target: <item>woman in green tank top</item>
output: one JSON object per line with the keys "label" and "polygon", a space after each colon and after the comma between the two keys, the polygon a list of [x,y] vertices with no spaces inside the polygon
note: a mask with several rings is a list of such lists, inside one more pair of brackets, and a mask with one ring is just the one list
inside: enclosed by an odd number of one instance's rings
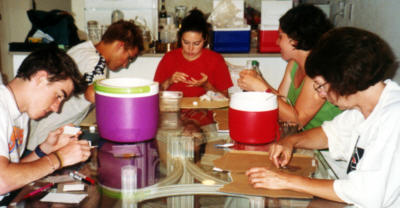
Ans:
{"label": "woman in green tank top", "polygon": [[312,5],[302,4],[291,9],[280,18],[279,36],[277,43],[281,49],[281,57],[288,62],[284,76],[278,89],[275,89],[252,70],[244,70],[240,73],[240,77],[238,80],[238,84],[242,89],[250,91],[269,91],[279,95],[278,103],[279,109],[279,120],[287,122],[294,122],[298,124],[300,128],[308,129],[320,126],[324,121],[332,119],[341,112],[338,108],[319,96],[314,89],[314,82],[306,75],[304,66],[308,55],[319,39],[324,33],[333,28],[333,26],[322,10]]}

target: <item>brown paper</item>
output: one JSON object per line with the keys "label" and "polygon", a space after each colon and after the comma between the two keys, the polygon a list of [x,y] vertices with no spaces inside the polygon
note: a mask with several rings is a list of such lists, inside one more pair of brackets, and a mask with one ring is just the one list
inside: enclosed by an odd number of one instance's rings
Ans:
{"label": "brown paper", "polygon": [[214,114],[214,119],[216,123],[218,132],[219,131],[229,131],[228,113],[228,109],[215,109],[217,110],[213,110]]}
{"label": "brown paper", "polygon": [[[183,109],[212,109],[221,108],[229,106],[229,100],[221,101],[207,101],[205,100],[201,101],[199,97],[183,97],[180,104],[180,108]],[[197,102],[197,105],[194,105],[194,102]]]}
{"label": "brown paper", "polygon": [[251,184],[248,183],[248,178],[244,172],[253,167],[264,167],[276,171],[280,171],[292,174],[308,177],[316,170],[315,163],[312,157],[299,155],[294,155],[288,166],[285,168],[277,169],[268,158],[268,153],[262,152],[238,151],[232,151],[227,153],[222,157],[214,161],[214,165],[218,168],[232,172],[231,173],[232,179],[232,183],[226,185],[219,191],[230,193],[237,193],[241,194],[263,196],[277,198],[312,198],[312,195],[288,190],[268,190],[270,189],[253,188]]}

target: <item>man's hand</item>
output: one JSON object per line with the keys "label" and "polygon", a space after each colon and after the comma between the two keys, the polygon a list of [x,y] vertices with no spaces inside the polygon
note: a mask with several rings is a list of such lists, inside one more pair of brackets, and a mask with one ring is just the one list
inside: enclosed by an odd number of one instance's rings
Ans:
{"label": "man's hand", "polygon": [[66,145],[57,151],[57,153],[62,161],[62,163],[63,167],[72,165],[81,162],[86,161],[89,157],[91,153],[90,150],[89,142],[86,140],[72,140]]}
{"label": "man's hand", "polygon": [[[83,132],[79,131],[76,135],[66,134],[64,134],[63,131],[64,127],[61,127],[49,133],[48,137],[47,138],[40,146],[41,149],[44,153],[49,154],[56,151],[61,148],[68,144],[71,140],[72,141],[78,140],[78,136]],[[72,126],[72,124],[68,124],[68,126]]]}

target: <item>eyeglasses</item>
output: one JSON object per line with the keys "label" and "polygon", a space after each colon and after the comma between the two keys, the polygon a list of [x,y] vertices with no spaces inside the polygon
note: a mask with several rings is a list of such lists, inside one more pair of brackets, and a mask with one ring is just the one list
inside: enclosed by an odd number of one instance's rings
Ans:
{"label": "eyeglasses", "polygon": [[134,57],[129,57],[128,59],[128,63],[131,63],[136,60],[137,56],[132,56]]}
{"label": "eyeglasses", "polygon": [[313,85],[314,90],[319,93],[320,93],[324,90],[325,92],[324,85],[325,85],[328,83],[326,82],[322,84],[318,84],[317,82],[314,82]]}
{"label": "eyeglasses", "polygon": [[131,63],[136,60],[137,56],[134,54],[132,55],[129,50],[126,50],[128,54],[128,63]]}

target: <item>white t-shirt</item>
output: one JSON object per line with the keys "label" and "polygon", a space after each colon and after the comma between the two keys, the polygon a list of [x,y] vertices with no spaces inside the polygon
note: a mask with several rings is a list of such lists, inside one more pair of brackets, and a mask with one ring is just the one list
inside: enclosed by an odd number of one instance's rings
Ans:
{"label": "white t-shirt", "polygon": [[[0,150],[0,155],[9,159],[13,163],[19,163],[21,157],[24,151],[26,144],[28,128],[28,124],[29,118],[27,114],[19,111],[13,95],[9,89],[5,85],[0,85]],[[3,195],[0,195],[0,202],[3,198]]]}
{"label": "white t-shirt", "polygon": [[[72,123],[77,126],[86,116],[89,111],[95,106],[84,98],[84,94],[81,95],[72,97],[64,103],[59,113],[53,113],[37,121],[31,120],[30,125],[30,131],[28,149],[32,150],[46,139],[49,133],[49,132],[69,123]],[[73,47],[67,52],[74,60],[85,79],[88,84],[92,84],[95,80],[105,79],[107,72],[105,59],[99,54],[91,41],[87,41]]]}
{"label": "white t-shirt", "polygon": [[359,110],[348,110],[337,116],[334,120],[324,122],[322,128],[328,137],[329,151],[332,158],[345,160],[349,163],[352,162],[351,169],[346,178],[340,179],[334,181],[334,191],[345,202],[361,207],[400,207],[400,99],[400,85],[390,80],[386,80],[386,85],[379,99],[379,101],[369,116],[365,119]]}

